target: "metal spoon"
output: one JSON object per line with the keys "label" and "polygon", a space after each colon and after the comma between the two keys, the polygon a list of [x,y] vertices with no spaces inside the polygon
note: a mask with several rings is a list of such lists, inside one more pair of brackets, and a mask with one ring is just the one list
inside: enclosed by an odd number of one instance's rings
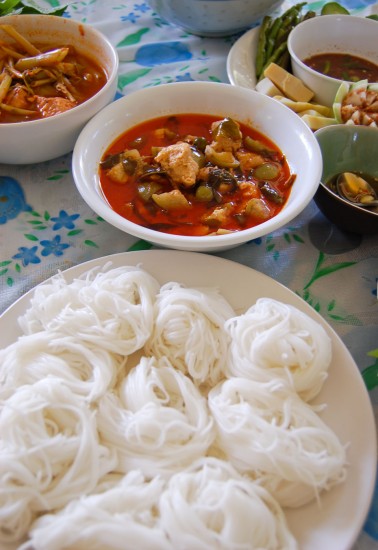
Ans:
{"label": "metal spoon", "polygon": [[378,205],[378,198],[377,194],[371,185],[362,177],[352,172],[344,172],[339,175],[336,182],[337,193],[343,198],[361,207],[372,207]]}

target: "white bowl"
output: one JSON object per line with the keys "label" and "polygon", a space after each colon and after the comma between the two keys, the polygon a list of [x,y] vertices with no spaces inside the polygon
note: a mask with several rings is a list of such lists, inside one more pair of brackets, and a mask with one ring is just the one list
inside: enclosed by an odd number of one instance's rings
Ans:
{"label": "white bowl", "polygon": [[332,106],[337,91],[342,81],[322,74],[304,65],[303,60],[313,55],[324,53],[349,53],[366,59],[378,64],[378,27],[376,21],[363,17],[348,15],[324,15],[312,18],[302,22],[293,29],[288,38],[288,49],[290,54],[293,74],[302,80],[306,86],[314,92],[314,101],[327,106]]}
{"label": "white bowl", "polygon": [[[33,43],[52,45],[74,45],[79,52],[95,59],[105,70],[107,74],[107,83],[97,94],[83,103],[66,112],[47,118],[32,121],[0,124],[0,162],[11,164],[28,164],[46,161],[63,155],[71,151],[81,130],[92,116],[114,99],[117,87],[118,61],[118,55],[115,49],[104,35],[90,26],[83,23],[62,17],[36,14],[3,16],[0,23],[13,25],[19,32]],[[11,42],[9,36],[0,29],[0,41]]]}
{"label": "white bowl", "polygon": [[147,0],[151,7],[155,11],[164,19],[169,22],[179,26],[188,32],[202,36],[227,36],[245,30],[264,16],[280,6],[284,0]]}
{"label": "white bowl", "polygon": [[[111,224],[125,232],[160,246],[175,249],[204,252],[225,250],[274,231],[289,222],[302,211],[312,198],[319,184],[322,168],[320,148],[311,130],[293,111],[275,100],[255,91],[227,84],[203,82],[183,82],[157,86],[137,91],[116,101],[97,114],[84,128],[74,148],[72,166],[74,180],[82,197],[93,210]],[[99,173],[99,161],[112,142],[129,128],[149,119],[181,113],[205,113],[223,117],[228,116],[252,126],[273,140],[285,155],[292,171],[297,175],[289,198],[283,209],[276,216],[253,228],[218,236],[180,236],[167,234],[143,227],[129,221],[115,212],[104,199],[100,186]]]}

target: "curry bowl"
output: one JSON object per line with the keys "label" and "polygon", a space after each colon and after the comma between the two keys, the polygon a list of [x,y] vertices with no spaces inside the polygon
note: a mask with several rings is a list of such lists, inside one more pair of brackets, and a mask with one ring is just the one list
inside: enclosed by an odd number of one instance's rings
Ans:
{"label": "curry bowl", "polygon": [[361,207],[340,196],[329,187],[329,182],[334,181],[335,177],[343,173],[355,173],[368,176],[377,180],[376,190],[378,194],[378,161],[377,157],[378,143],[378,129],[362,126],[337,125],[319,129],[315,134],[321,149],[323,161],[323,171],[320,184],[314,198],[317,205],[326,217],[343,231],[359,234],[378,234],[378,207]]}
{"label": "curry bowl", "polygon": [[[116,101],[97,114],[86,126],[80,135],[73,152],[72,167],[73,175],[78,191],[90,207],[112,225],[127,233],[162,247],[192,251],[218,251],[231,248],[274,231],[289,222],[303,210],[313,197],[319,182],[322,168],[320,149],[312,132],[291,110],[272,99],[255,91],[220,83],[200,82],[183,82],[163,85],[138,91]],[[125,132],[143,123],[163,117],[170,120],[185,113],[189,121],[201,115],[230,118],[253,129],[269,139],[280,151],[293,177],[286,202],[276,215],[252,227],[240,230],[219,231],[201,235],[174,234],[131,221],[113,209],[104,193],[100,176],[100,163],[110,146]],[[122,192],[128,191],[120,182]]]}
{"label": "curry bowl", "polygon": [[[0,33],[0,41],[10,49],[23,56],[21,63],[17,62],[17,57],[13,58],[15,70],[7,95],[2,100],[2,111],[0,121],[0,162],[12,164],[27,164],[47,161],[68,153],[72,150],[80,132],[90,118],[114,99],[117,87],[118,57],[116,50],[104,35],[91,26],[67,18],[51,15],[7,15],[1,18]],[[46,60],[46,52],[59,52],[68,56],[63,59]],[[51,97],[52,81],[57,82],[59,87],[58,95],[64,97]],[[34,110],[34,100],[41,107],[39,111]],[[88,61],[88,66],[83,65],[83,60]],[[23,38],[27,43],[23,45]]]}
{"label": "curry bowl", "polygon": [[[302,22],[293,29],[288,38],[288,48],[291,58],[291,65],[293,74],[302,80],[305,85],[314,92],[314,102],[328,106],[332,106],[337,92],[343,81],[349,82],[363,80],[366,76],[353,74],[349,79],[346,68],[342,77],[336,78],[312,68],[304,61],[321,54],[338,54],[338,64],[346,54],[365,60],[378,66],[377,33],[377,22],[369,18],[350,15],[322,15]],[[326,64],[330,66],[330,58]],[[373,82],[378,81],[373,79],[368,81]]]}

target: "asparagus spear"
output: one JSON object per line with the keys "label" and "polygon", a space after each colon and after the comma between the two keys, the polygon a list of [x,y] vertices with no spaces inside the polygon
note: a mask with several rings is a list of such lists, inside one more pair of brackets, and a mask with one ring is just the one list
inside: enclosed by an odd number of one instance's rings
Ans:
{"label": "asparagus spear", "polygon": [[267,41],[267,32],[271,26],[272,18],[269,16],[265,16],[260,27],[258,39],[257,50],[255,62],[256,75],[258,79],[262,73],[263,67],[265,63],[265,56]]}
{"label": "asparagus spear", "polygon": [[282,59],[287,65],[287,55],[284,55],[287,48],[287,38],[292,28],[304,18],[301,11],[307,2],[301,2],[291,7],[280,16],[273,20],[271,16],[265,16],[260,27],[258,41],[255,63],[256,76],[258,80],[263,77],[264,69],[272,62],[276,62]]}

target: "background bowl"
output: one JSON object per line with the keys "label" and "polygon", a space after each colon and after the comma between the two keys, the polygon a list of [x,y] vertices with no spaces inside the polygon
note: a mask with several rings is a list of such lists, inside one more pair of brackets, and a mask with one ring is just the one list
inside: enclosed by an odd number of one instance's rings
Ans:
{"label": "background bowl", "polygon": [[[287,223],[303,210],[312,198],[320,180],[322,166],[320,149],[312,132],[295,113],[275,100],[257,92],[228,84],[204,82],[183,82],[162,85],[137,91],[116,101],[97,114],[86,126],[80,135],[74,149],[72,166],[75,183],[82,197],[93,210],[111,224],[127,233],[161,246],[176,249],[207,252],[224,250],[269,233]],[[223,117],[228,116],[252,126],[270,138],[281,150],[285,155],[292,171],[297,175],[289,199],[279,214],[256,227],[223,235],[194,237],[171,235],[143,227],[129,221],[118,214],[109,206],[100,189],[99,172],[99,162],[105,152],[115,139],[129,128],[146,120],[166,115],[174,115],[181,113],[204,113]]]}
{"label": "background bowl", "polygon": [[378,177],[378,129],[364,126],[334,125],[319,130],[314,134],[321,148],[323,160],[323,170],[321,182],[314,198],[319,208],[328,219],[343,230],[360,234],[371,234],[378,233],[378,212],[356,206],[332,192],[324,183],[335,175],[345,171],[360,171]]}
{"label": "background bowl", "polygon": [[318,103],[328,106],[332,106],[337,91],[342,81],[328,76],[323,75],[305,65],[302,61],[312,55],[323,53],[349,53],[366,59],[378,65],[378,51],[377,44],[378,26],[376,21],[363,17],[348,15],[325,15],[312,18],[302,22],[291,31],[288,40],[288,48],[291,58],[292,71],[294,75],[301,79],[305,85],[315,93],[313,100]]}
{"label": "background bowl", "polygon": [[245,30],[264,16],[280,6],[284,0],[147,0],[151,7],[155,11],[164,19],[169,22],[179,26],[188,32],[203,36],[227,36]]}
{"label": "background bowl", "polygon": [[[66,112],[47,118],[32,121],[0,124],[0,162],[11,164],[28,164],[46,161],[60,156],[72,151],[76,140],[81,130],[92,116],[114,99],[117,87],[118,59],[117,52],[105,36],[91,26],[66,18],[49,15],[35,15],[29,14],[7,16],[1,17],[1,23],[13,25],[19,32],[33,43],[51,45],[55,48],[59,45],[74,45],[79,52],[95,59],[105,70],[107,74],[107,83],[97,94],[83,103]],[[12,39],[0,28],[0,40],[11,43]]]}

